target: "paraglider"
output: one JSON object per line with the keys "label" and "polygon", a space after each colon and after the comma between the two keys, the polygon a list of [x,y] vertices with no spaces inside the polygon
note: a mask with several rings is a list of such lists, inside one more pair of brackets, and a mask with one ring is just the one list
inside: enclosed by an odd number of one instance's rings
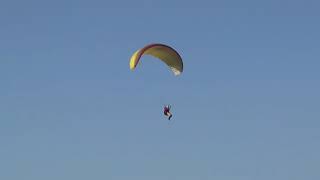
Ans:
{"label": "paraglider", "polygon": [[164,115],[167,116],[168,116],[168,120],[170,120],[172,116],[172,115],[171,111],[170,113],[171,105],[168,105],[164,106]]}
{"label": "paraglider", "polygon": [[[183,71],[183,62],[181,57],[177,51],[171,47],[167,45],[163,44],[150,44],[138,50],[131,56],[129,64],[131,70],[134,70],[137,66],[141,60],[142,56],[146,55],[150,55],[160,60],[165,63],[174,74],[176,76],[180,75]],[[172,113],[170,112],[171,106],[172,105],[166,105],[163,110],[165,116],[167,116],[169,121],[172,117]]]}

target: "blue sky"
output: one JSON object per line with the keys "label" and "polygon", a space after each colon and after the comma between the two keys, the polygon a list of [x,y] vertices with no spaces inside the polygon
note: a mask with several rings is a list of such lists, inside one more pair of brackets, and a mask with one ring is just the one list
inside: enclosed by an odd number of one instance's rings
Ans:
{"label": "blue sky", "polygon": [[[295,180],[320,178],[320,121],[320,71],[320,45],[319,2],[305,0],[235,1],[168,1],[119,1],[85,0],[71,1],[1,0],[0,5],[0,144],[0,179],[13,180],[65,180],[110,179],[114,180],[135,179],[139,180],[164,179],[274,180],[290,179]],[[177,78],[159,61],[151,57],[144,57],[140,66],[133,72],[129,70],[129,58],[134,51],[152,42],[164,43],[174,47],[184,59],[184,73]],[[168,129],[166,120],[162,113],[162,106],[166,103],[172,103],[175,125]]]}

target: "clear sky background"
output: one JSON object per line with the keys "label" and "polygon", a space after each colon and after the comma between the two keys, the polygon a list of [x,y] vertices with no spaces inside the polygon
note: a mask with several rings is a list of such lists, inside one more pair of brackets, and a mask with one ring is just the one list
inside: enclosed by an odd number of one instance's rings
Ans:
{"label": "clear sky background", "polygon": [[[57,0],[53,1],[35,0],[0,0],[0,179],[7,180],[107,180],[156,180],[171,179],[192,180],[197,179],[216,180],[320,180],[320,36],[320,1],[296,0],[270,0],[266,1],[244,0],[177,1],[173,0],[150,1],[134,0],[118,1],[98,0]],[[144,57],[140,66],[133,72],[129,70],[129,59],[133,52],[147,44],[155,42],[168,44],[179,51],[184,60],[185,69],[181,76],[176,77],[159,61],[151,57]],[[174,127],[168,128],[168,122],[161,112],[164,103],[172,103],[175,122]]]}

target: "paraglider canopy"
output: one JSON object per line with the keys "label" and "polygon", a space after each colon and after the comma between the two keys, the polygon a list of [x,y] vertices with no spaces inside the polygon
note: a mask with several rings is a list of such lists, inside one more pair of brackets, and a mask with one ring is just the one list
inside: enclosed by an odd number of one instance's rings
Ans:
{"label": "paraglider canopy", "polygon": [[161,44],[150,44],[138,50],[134,53],[130,59],[130,69],[133,70],[135,69],[139,62],[141,57],[144,55],[150,55],[155,57],[159,59],[165,63],[171,70],[176,76],[181,74],[183,71],[183,62],[181,57],[178,52],[171,47],[167,45]]}

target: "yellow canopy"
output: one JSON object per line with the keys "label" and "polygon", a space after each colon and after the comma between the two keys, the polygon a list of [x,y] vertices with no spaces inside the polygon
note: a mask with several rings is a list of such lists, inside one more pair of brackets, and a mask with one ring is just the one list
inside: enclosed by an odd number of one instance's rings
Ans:
{"label": "yellow canopy", "polygon": [[150,44],[138,50],[134,53],[130,59],[130,69],[133,70],[135,69],[140,59],[143,55],[151,55],[159,59],[165,63],[171,70],[176,76],[181,74],[183,71],[183,62],[181,56],[178,54],[179,53],[169,46],[162,44]]}

